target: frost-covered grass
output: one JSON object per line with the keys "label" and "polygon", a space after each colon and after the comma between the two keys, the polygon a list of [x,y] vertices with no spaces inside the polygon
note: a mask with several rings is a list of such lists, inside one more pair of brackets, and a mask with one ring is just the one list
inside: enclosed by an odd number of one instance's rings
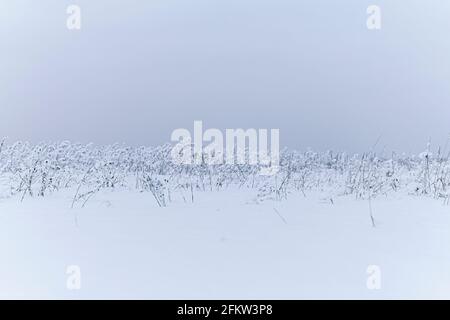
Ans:
{"label": "frost-covered grass", "polygon": [[358,199],[368,199],[400,193],[441,199],[445,204],[449,202],[450,170],[449,154],[442,153],[440,147],[433,156],[429,145],[426,151],[417,156],[393,153],[388,156],[371,151],[360,155],[332,152],[318,153],[310,151],[300,152],[285,150],[281,151],[280,169],[274,176],[260,176],[260,167],[248,165],[180,165],[173,162],[170,156],[171,146],[166,145],[155,147],[130,147],[119,145],[102,146],[75,144],[67,142],[32,145],[20,142],[9,145],[2,143],[0,147],[0,192],[3,197],[19,195],[21,200],[31,197],[43,197],[62,190],[69,190],[73,193],[71,205],[84,207],[100,190],[115,190],[125,188],[149,193],[156,203],[162,207],[170,206],[174,198],[182,198],[185,203],[194,202],[198,191],[222,191],[232,187],[252,190],[255,201],[282,200],[296,194],[306,195],[311,192],[324,192],[328,194],[330,203],[338,196],[351,195]]}

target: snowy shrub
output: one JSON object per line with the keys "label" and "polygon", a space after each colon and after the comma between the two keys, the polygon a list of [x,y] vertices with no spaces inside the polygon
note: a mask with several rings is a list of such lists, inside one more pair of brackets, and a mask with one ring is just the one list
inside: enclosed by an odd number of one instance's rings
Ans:
{"label": "snowy shrub", "polygon": [[20,141],[10,145],[0,140],[0,197],[18,196],[22,201],[27,197],[44,197],[61,190],[71,190],[73,194],[72,206],[83,206],[96,194],[102,190],[131,189],[151,194],[158,206],[168,206],[176,196],[186,202],[195,202],[196,192],[211,191],[217,192],[230,188],[248,188],[254,190],[258,202],[270,200],[281,201],[293,194],[305,195],[317,191],[327,194],[326,198],[333,202],[333,197],[341,195],[352,195],[357,199],[372,199],[378,196],[401,192],[417,196],[427,196],[449,202],[450,194],[450,163],[448,155],[444,155],[440,148],[433,154],[429,145],[425,151],[417,156],[398,155],[394,153],[387,157],[371,152],[351,156],[344,153],[324,152],[281,150],[279,171],[270,176],[260,175],[261,166],[244,164],[208,164],[207,155],[195,155],[204,160],[199,164],[175,164],[171,158],[171,145],[167,144],[155,147],[130,147],[117,144],[105,146],[84,145],[70,142],[30,144]]}

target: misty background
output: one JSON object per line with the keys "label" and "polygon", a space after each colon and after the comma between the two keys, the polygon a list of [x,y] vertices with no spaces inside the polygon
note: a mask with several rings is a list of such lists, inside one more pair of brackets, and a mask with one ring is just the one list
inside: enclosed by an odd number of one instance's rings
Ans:
{"label": "misty background", "polygon": [[[186,0],[114,1],[110,0],[32,1],[0,1],[0,136],[8,136],[8,142],[27,140],[31,142],[68,140],[101,144],[120,142],[132,145],[154,145],[169,142],[172,131],[177,128],[193,129],[193,120],[202,120],[205,128],[280,128],[281,145],[300,150],[310,147],[318,151],[330,149],[357,152],[369,149],[379,139],[377,148],[409,152],[423,152],[429,139],[436,145],[444,146],[450,135],[450,2],[445,0],[414,1],[316,0]],[[66,7],[72,3],[81,7],[81,31],[68,30]],[[380,6],[382,11],[381,30],[368,30],[366,8],[372,4]]]}

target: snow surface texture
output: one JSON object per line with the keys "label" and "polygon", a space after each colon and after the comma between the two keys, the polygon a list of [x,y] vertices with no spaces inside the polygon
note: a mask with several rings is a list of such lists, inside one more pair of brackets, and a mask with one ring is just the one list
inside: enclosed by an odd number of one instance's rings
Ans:
{"label": "snow surface texture", "polygon": [[[450,298],[450,209],[448,197],[450,160],[439,151],[432,155],[429,149],[418,157],[392,155],[388,158],[373,152],[352,156],[339,153],[283,152],[278,174],[267,177],[257,175],[258,169],[250,166],[174,166],[168,156],[169,146],[153,148],[130,148],[116,145],[105,147],[86,146],[66,143],[33,146],[23,143],[1,146],[0,151],[0,250],[2,254],[0,266],[0,298],[235,298],[289,299],[308,298]],[[67,266],[77,265],[81,272],[81,288],[69,291]],[[379,269],[379,289],[372,289],[367,283],[371,276],[366,270],[375,264]]]}

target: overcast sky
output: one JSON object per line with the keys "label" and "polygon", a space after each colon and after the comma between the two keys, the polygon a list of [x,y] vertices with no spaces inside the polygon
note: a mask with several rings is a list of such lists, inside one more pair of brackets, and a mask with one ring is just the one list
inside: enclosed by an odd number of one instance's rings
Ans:
{"label": "overcast sky", "polygon": [[[0,136],[8,136],[10,141],[21,139],[37,142],[43,140],[71,140],[104,144],[118,141],[134,145],[154,145],[169,141],[172,130],[182,127],[192,130],[193,120],[202,120],[206,128],[280,128],[281,145],[303,150],[308,147],[318,150],[330,149],[357,152],[370,148],[381,135],[379,146],[406,152],[422,151],[430,137],[435,144],[443,144],[450,135],[450,0],[399,0],[393,1],[337,0],[155,0],[143,1],[81,0],[27,1],[0,1]],[[66,27],[66,7],[75,3],[81,7],[81,31],[69,31]],[[378,4],[382,11],[382,30],[367,30],[367,5]]]}

